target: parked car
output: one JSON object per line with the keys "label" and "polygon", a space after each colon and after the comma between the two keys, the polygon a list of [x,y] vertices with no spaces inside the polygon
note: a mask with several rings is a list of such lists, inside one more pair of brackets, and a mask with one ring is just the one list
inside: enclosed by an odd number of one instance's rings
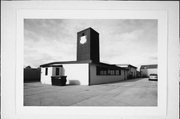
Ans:
{"label": "parked car", "polygon": [[153,80],[157,81],[158,79],[158,75],[156,74],[150,74],[149,76],[149,80]]}

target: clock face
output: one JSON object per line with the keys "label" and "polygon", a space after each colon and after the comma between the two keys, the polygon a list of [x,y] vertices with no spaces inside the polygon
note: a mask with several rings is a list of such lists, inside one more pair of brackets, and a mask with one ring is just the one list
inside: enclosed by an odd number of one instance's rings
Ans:
{"label": "clock face", "polygon": [[86,36],[82,36],[80,39],[80,44],[84,44],[88,41],[87,40]]}

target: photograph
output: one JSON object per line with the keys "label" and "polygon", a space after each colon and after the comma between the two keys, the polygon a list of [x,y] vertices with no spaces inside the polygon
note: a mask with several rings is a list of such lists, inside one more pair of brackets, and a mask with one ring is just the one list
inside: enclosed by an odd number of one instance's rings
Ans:
{"label": "photograph", "polygon": [[117,107],[126,106],[151,106],[158,107],[158,19],[40,19],[26,18],[23,20],[24,38],[23,55],[24,59],[23,70],[24,81],[23,94],[23,105],[26,106],[119,106]]}
{"label": "photograph", "polygon": [[179,119],[179,89],[180,80],[179,59],[179,2],[175,1],[77,1],[14,1],[2,1],[1,42],[1,76],[1,106],[0,115],[2,119],[60,119],[82,119],[86,118],[91,119],[164,119]]}

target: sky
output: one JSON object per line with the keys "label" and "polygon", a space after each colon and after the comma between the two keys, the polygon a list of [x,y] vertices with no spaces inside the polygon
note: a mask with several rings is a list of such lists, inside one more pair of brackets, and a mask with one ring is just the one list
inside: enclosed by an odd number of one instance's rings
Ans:
{"label": "sky", "polygon": [[147,19],[87,19],[29,19],[25,19],[24,22],[24,67],[29,66],[36,68],[43,64],[51,62],[60,61],[76,61],[77,32],[90,27],[97,31],[99,33],[100,51],[100,61],[105,63],[116,64],[130,64],[139,67],[140,65],[151,64],[157,64],[157,38],[158,36],[157,31],[158,25],[158,21],[154,19],[149,20]]}

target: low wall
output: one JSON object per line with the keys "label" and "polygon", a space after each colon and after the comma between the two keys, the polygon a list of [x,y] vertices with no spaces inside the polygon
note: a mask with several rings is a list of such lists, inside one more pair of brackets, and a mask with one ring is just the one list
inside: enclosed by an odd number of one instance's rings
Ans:
{"label": "low wall", "polygon": [[41,73],[40,69],[32,68],[25,68],[24,71],[24,82],[39,82],[40,80],[40,71]]}

